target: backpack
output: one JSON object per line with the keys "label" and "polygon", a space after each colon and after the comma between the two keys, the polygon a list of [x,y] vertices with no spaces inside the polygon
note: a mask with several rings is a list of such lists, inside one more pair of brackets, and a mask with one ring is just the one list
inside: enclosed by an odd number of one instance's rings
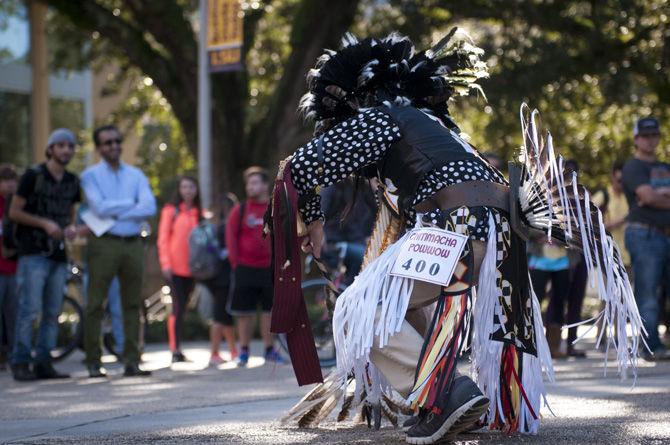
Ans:
{"label": "backpack", "polygon": [[220,263],[219,250],[215,234],[215,229],[213,224],[202,220],[190,233],[188,242],[189,246],[189,267],[192,275],[195,280],[202,281],[208,280],[214,277],[220,271]]}
{"label": "backpack", "polygon": [[[16,260],[18,257],[18,251],[19,245],[16,237],[17,227],[17,223],[9,218],[9,212],[11,205],[13,195],[9,195],[6,200],[2,220],[2,244],[0,253],[3,258],[11,260]],[[37,195],[41,194],[44,182],[44,176],[39,168],[35,168],[36,172],[35,182],[32,195],[37,199]]]}

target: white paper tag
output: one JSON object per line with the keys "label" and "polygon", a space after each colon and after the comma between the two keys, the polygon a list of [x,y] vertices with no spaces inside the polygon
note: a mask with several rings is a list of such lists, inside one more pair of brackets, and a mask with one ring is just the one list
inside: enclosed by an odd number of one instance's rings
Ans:
{"label": "white paper tag", "polygon": [[391,271],[391,275],[400,276],[433,283],[445,286],[449,284],[457,263],[467,241],[467,236],[442,229],[429,227],[431,228],[414,228],[402,246]]}

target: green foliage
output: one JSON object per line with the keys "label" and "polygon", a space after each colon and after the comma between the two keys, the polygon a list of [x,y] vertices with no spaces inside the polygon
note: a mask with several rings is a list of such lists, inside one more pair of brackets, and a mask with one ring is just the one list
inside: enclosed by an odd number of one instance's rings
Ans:
{"label": "green foliage", "polygon": [[134,77],[126,100],[109,118],[109,122],[130,122],[134,132],[140,139],[137,156],[140,160],[139,166],[146,174],[154,192],[161,202],[168,200],[174,190],[175,178],[180,175],[189,174],[194,174],[197,169],[195,161],[186,143],[181,127],[175,117],[167,100],[158,89],[154,86],[151,78],[141,75],[134,70]]}
{"label": "green foliage", "polygon": [[276,2],[263,7],[263,16],[258,22],[256,35],[252,47],[248,49],[246,60],[246,66],[249,77],[249,93],[247,113],[246,130],[248,131],[267,115],[276,86],[281,78],[284,65],[291,52],[289,40],[292,16],[295,12],[296,0],[289,0],[282,2]]}
{"label": "green foliage", "polygon": [[[483,85],[487,98],[477,97],[456,100],[452,107],[456,119],[477,147],[511,159],[521,143],[518,109],[522,101],[541,110],[545,127],[552,131],[555,144],[566,158],[575,158],[582,166],[582,180],[592,186],[603,185],[612,162],[628,157],[632,151],[631,128],[636,118],[652,113],[661,118],[664,126],[670,116],[670,6],[666,0],[620,0],[584,1],[516,0],[512,5],[506,0],[359,0],[358,11],[348,29],[360,36],[381,36],[395,30],[410,36],[422,48],[436,41],[455,25],[463,26],[485,50],[491,76]],[[57,33],[66,34],[60,39],[63,50],[77,49],[79,56],[56,52],[60,64],[78,66],[83,60],[104,63],[111,58],[122,68],[120,79],[136,76],[131,95],[117,115],[131,116],[142,137],[143,167],[149,172],[155,191],[163,190],[173,175],[195,169],[194,153],[194,54],[195,36],[190,23],[197,10],[197,0],[167,0],[161,4],[131,0],[51,1],[60,12],[50,19]],[[272,113],[282,92],[276,87],[298,83],[303,92],[305,64],[293,63],[296,42],[314,38],[323,43],[334,36],[295,35],[305,24],[296,20],[308,0],[242,1],[245,13],[246,77],[242,82],[231,82],[231,76],[213,76],[213,81],[233,85],[243,97],[243,118],[234,124],[244,127],[242,132],[229,127],[221,132],[231,139],[227,151],[245,147],[227,160],[234,166],[246,165],[245,156],[252,156],[246,145],[267,119],[294,122],[282,116],[295,109],[295,103],[282,112]],[[282,134],[310,134],[302,128],[279,128]],[[263,147],[262,159],[273,159],[275,147]],[[229,95],[215,107],[237,106]],[[153,77],[153,85],[144,85],[147,74]],[[282,76],[292,76],[290,83],[281,82]],[[158,148],[162,141],[168,145],[164,152]]]}

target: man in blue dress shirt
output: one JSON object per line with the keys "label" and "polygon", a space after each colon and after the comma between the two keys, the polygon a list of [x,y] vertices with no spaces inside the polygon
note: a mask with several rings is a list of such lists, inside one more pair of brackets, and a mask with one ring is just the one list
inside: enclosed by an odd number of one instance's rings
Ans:
{"label": "man in blue dress shirt", "polygon": [[89,280],[85,324],[85,338],[86,364],[90,377],[106,377],[106,372],[101,365],[101,352],[100,335],[104,300],[113,278],[117,275],[120,283],[125,335],[125,344],[123,350],[124,376],[145,376],[151,373],[139,368],[140,355],[138,346],[140,306],[144,262],[142,244],[140,236],[142,222],[156,213],[156,203],[147,179],[142,171],[121,161],[122,141],[121,132],[114,126],[108,125],[96,128],[93,134],[94,143],[102,158],[100,162],[86,169],[81,176],[82,187],[90,210],[99,218],[115,220],[113,224],[101,237],[90,236],[88,248]]}

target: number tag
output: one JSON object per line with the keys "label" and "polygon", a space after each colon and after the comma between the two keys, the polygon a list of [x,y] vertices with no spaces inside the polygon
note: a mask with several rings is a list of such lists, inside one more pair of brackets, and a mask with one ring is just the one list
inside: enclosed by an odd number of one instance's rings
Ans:
{"label": "number tag", "polygon": [[447,286],[450,281],[467,240],[467,236],[446,230],[431,227],[413,229],[402,245],[391,271],[391,275],[400,276]]}

